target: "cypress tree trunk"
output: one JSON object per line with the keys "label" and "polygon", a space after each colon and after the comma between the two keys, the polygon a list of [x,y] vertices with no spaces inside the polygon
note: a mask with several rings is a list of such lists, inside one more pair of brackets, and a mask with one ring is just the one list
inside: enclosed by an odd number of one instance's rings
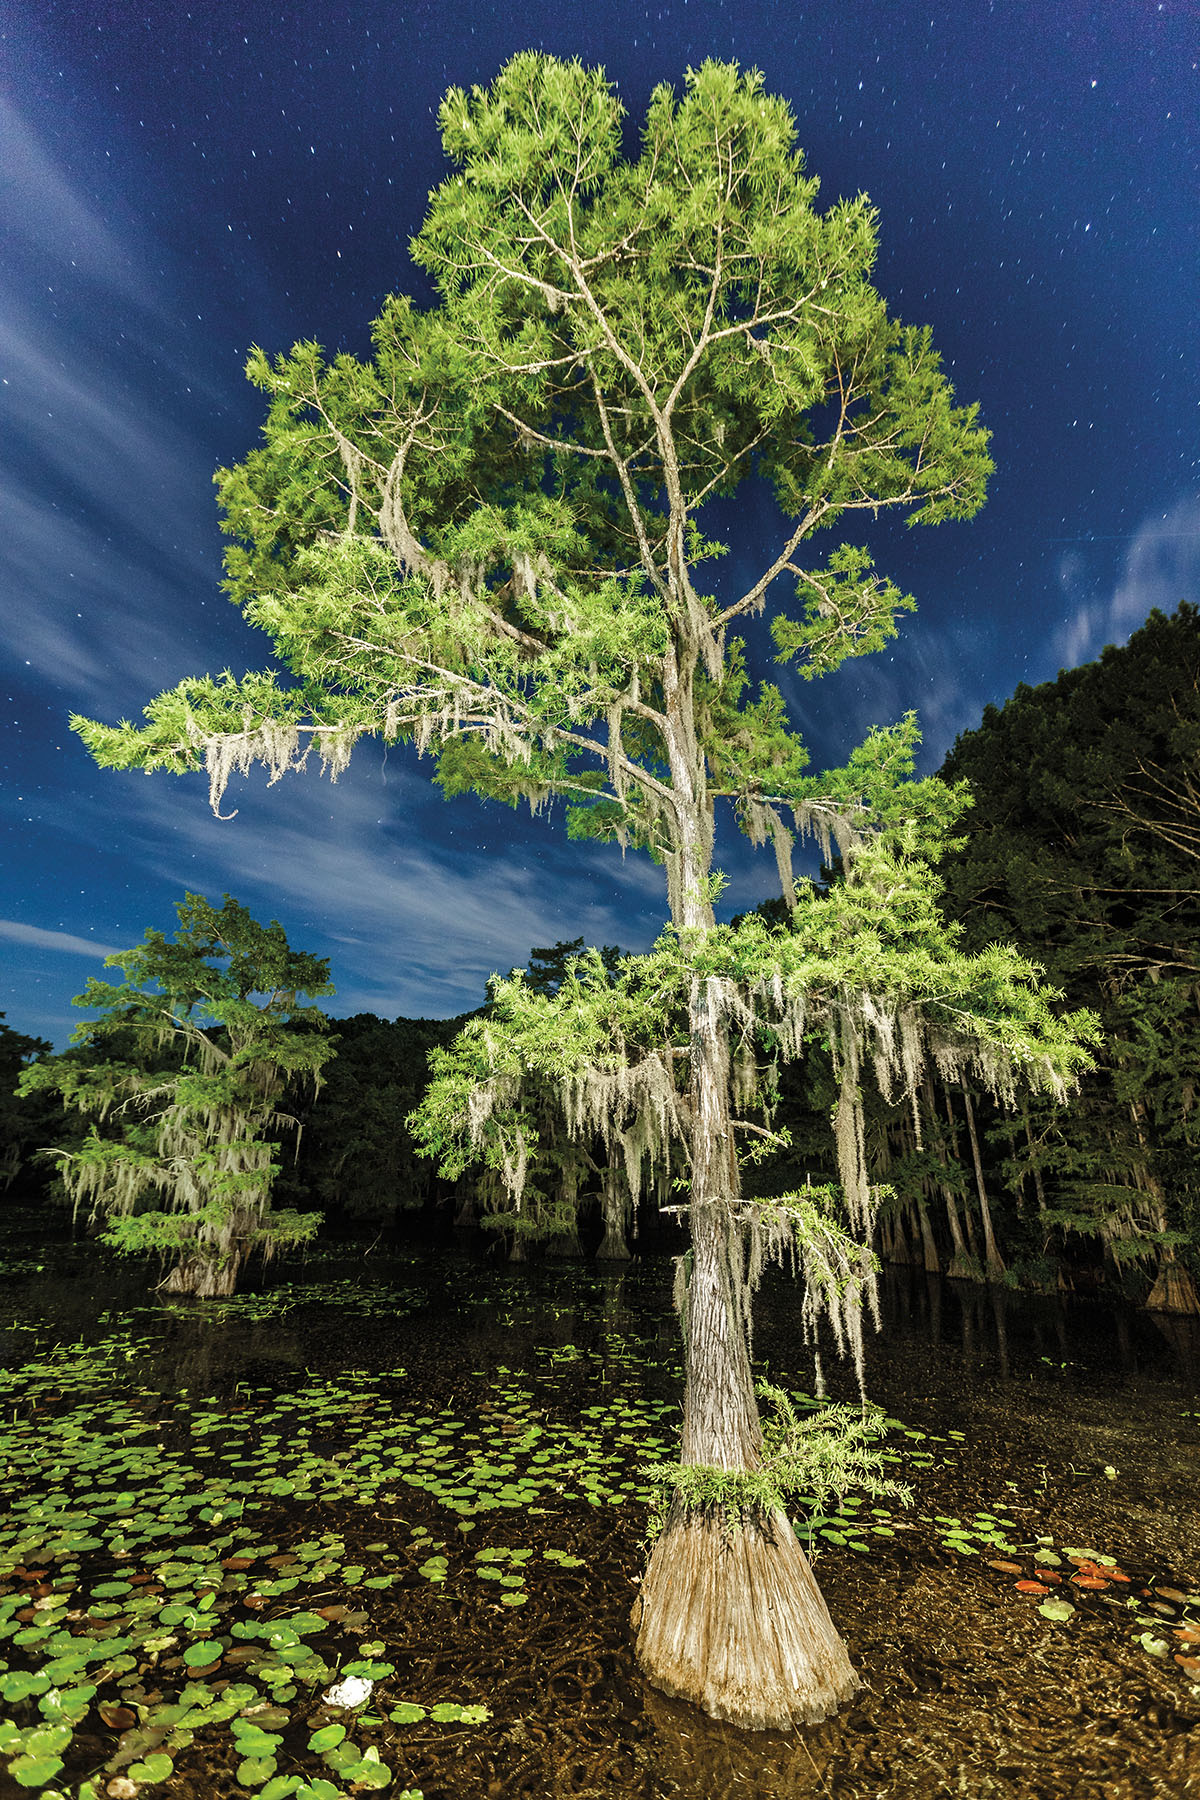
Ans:
{"label": "cypress tree trunk", "polygon": [[[750,1729],[784,1729],[830,1716],[860,1685],[784,1510],[747,1508],[732,1531],[719,1509],[686,1510],[676,1496],[650,1557],[634,1613],[638,1661],[650,1682],[668,1694],[697,1704],[713,1717]],[[689,1094],[692,1146],[691,1269],[682,1307],[686,1382],[681,1462],[727,1471],[752,1470],[760,1464],[762,1441],[747,1338],[749,1300],[743,1232],[736,1213],[740,1187],[732,1129],[729,1037],[718,980],[696,974],[689,995]],[[708,885],[713,843],[712,802],[707,793],[704,757],[696,741],[693,682],[700,646],[684,642],[664,667],[664,694],[673,809],[674,850],[666,857],[672,920],[683,932],[704,934],[715,926]],[[674,571],[693,605],[685,574],[681,512],[675,524]]]}
{"label": "cypress tree trunk", "polygon": [[577,1226],[573,1224],[568,1230],[552,1234],[545,1240],[545,1253],[547,1257],[560,1259],[583,1258],[583,1248],[579,1238]]}
{"label": "cypress tree trunk", "polygon": [[[752,1729],[783,1729],[828,1717],[860,1686],[789,1520],[783,1510],[748,1510],[732,1531],[719,1511],[686,1511],[677,1500],[653,1549],[635,1612],[638,1660],[650,1681],[664,1692],[700,1705],[710,1716]],[[746,1336],[744,1246],[733,1206],[738,1190],[730,1124],[727,1033],[709,983],[696,978],[692,989],[691,1030],[694,1119],[691,1271],[683,1308],[686,1384],[681,1461],[726,1470],[752,1470],[760,1461],[762,1442]]]}
{"label": "cypress tree trunk", "polygon": [[[947,1274],[952,1279],[969,1276],[968,1252],[962,1229],[954,1194],[948,1180],[942,1179],[939,1183],[947,1215],[951,1238],[952,1252]],[[926,1073],[922,1085],[925,1103],[931,1127],[936,1128],[936,1096],[931,1078]],[[946,1163],[945,1150],[939,1133],[935,1138],[936,1154],[944,1169]],[[953,1126],[953,1115],[950,1111],[950,1121]]]}
{"label": "cypress tree trunk", "polygon": [[235,1293],[239,1273],[245,1259],[244,1255],[234,1253],[221,1262],[194,1256],[183,1256],[171,1269],[166,1277],[158,1286],[158,1291],[192,1296],[200,1298],[229,1297]]}
{"label": "cypress tree trunk", "polygon": [[[970,1255],[975,1268],[970,1271],[971,1278],[978,1279],[977,1270],[983,1267],[983,1258],[981,1257],[970,1206],[964,1201],[963,1215]],[[959,1157],[956,1123],[951,1092],[947,1085],[945,1092],[947,1117],[951,1128],[951,1143],[956,1161]],[[952,1265],[951,1273],[956,1273]]]}
{"label": "cypress tree trunk", "polygon": [[985,1271],[988,1282],[1002,1281],[1005,1271],[1005,1265],[998,1249],[994,1234],[988,1198],[985,1185],[973,1106],[968,1089],[963,1084],[964,1100],[985,1245]]}
{"label": "cypress tree trunk", "polygon": [[936,1274],[940,1272],[940,1258],[927,1208],[923,1196],[916,1199],[916,1207],[920,1228],[923,1251],[923,1265],[926,1273]]}
{"label": "cypress tree trunk", "polygon": [[[1200,1298],[1189,1272],[1179,1263],[1173,1245],[1160,1249],[1156,1278],[1145,1304],[1146,1310],[1191,1315],[1200,1314]],[[1143,1126],[1144,1111],[1138,1102],[1131,1102],[1130,1109],[1142,1156],[1141,1170],[1144,1188],[1152,1203],[1155,1227],[1160,1232],[1166,1231],[1169,1223],[1165,1197],[1160,1184],[1150,1165],[1149,1151]]]}
{"label": "cypress tree trunk", "polygon": [[1039,1214],[1046,1212],[1046,1199],[1044,1183],[1041,1170],[1036,1160],[1036,1152],[1028,1109],[1023,1106],[1022,1113],[1025,1134],[1030,1160],[1030,1171],[1034,1186]]}
{"label": "cypress tree trunk", "polygon": [[952,1278],[972,1278],[974,1271],[971,1256],[964,1238],[955,1197],[949,1186],[945,1184],[943,1191],[953,1248],[952,1258],[947,1273]]}
{"label": "cypress tree trunk", "polygon": [[1162,1251],[1156,1280],[1145,1303],[1146,1310],[1191,1315],[1200,1315],[1200,1303],[1195,1284],[1188,1270],[1177,1261],[1173,1248]]}
{"label": "cypress tree trunk", "polygon": [[603,1171],[602,1202],[604,1226],[604,1236],[596,1253],[597,1261],[627,1261],[631,1257],[625,1233],[625,1209],[622,1193],[622,1178],[619,1170],[610,1166]]}

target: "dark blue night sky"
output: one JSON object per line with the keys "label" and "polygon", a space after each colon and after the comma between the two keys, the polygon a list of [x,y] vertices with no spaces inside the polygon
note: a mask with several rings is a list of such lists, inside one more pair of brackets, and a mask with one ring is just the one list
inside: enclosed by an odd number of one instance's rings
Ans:
{"label": "dark blue night sky", "polygon": [[[414,755],[365,745],[336,788],[313,777],[231,788],[232,822],[211,817],[203,778],[101,773],[66,727],[69,711],[116,720],[190,673],[260,666],[267,650],[219,592],[221,542],[210,475],[253,447],[262,412],[241,371],[252,342],[276,352],[301,337],[363,351],[369,322],[388,291],[423,292],[405,248],[444,165],[435,114],[446,86],[488,82],[513,52],[531,47],[604,65],[637,127],[652,87],[710,56],[756,66],[789,103],[824,197],[867,191],[882,215],[878,285],[902,319],[930,324],[962,400],[980,399],[998,465],[988,505],[973,523],[876,534],[879,565],[921,603],[891,651],[817,685],[784,682],[820,761],[840,758],[870,725],[919,709],[930,768],[988,703],[1123,641],[1153,607],[1200,599],[1197,276],[1200,271],[1200,23],[1192,0],[737,1],[532,0],[511,9],[351,0],[302,4],[11,2],[0,10],[3,61],[2,532],[0,692],[5,698],[0,1004],[11,1026],[65,1041],[75,994],[106,952],[176,924],[171,904],[187,890],[234,894],[262,918],[279,917],[296,947],[331,957],[339,1011],[448,1015],[479,1002],[486,976],[561,936],[644,948],[666,914],[660,873],[641,857],[567,843],[560,823],[442,799]],[[719,844],[732,912],[772,892],[774,861],[730,833]],[[770,543],[768,502],[750,496],[727,523],[742,570]]]}

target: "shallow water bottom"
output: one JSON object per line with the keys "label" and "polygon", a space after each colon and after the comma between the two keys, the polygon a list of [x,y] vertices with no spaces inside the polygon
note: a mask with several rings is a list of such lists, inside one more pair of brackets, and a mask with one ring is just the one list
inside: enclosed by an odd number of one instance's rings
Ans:
{"label": "shallow water bottom", "polygon": [[[5,1492],[15,1509],[0,1545],[0,1595],[11,1619],[54,1617],[63,1644],[92,1656],[60,1767],[40,1791],[103,1794],[114,1780],[171,1800],[264,1793],[293,1776],[319,1794],[418,1789],[427,1800],[746,1797],[976,1795],[1097,1800],[1200,1794],[1200,1418],[1191,1330],[1087,1305],[1017,1299],[901,1274],[889,1282],[884,1330],[869,1346],[868,1389],[897,1423],[888,1440],[896,1472],[915,1489],[911,1510],[852,1498],[821,1522],[798,1514],[816,1555],[816,1575],[865,1686],[838,1718],[788,1735],[739,1733],[653,1692],[634,1666],[629,1616],[643,1560],[645,1461],[672,1450],[680,1393],[668,1266],[649,1263],[615,1274],[565,1263],[511,1271],[447,1252],[339,1253],[276,1271],[261,1291],[221,1304],[155,1303],[133,1270],[104,1263],[91,1245],[21,1251],[13,1238],[5,1399],[12,1422]],[[812,1388],[811,1354],[798,1340],[796,1294],[781,1280],[764,1290],[754,1350],[776,1383]],[[330,1679],[354,1666],[377,1671],[369,1702],[352,1714],[322,1704]],[[35,1672],[55,1644],[4,1642],[8,1676]],[[45,1688],[7,1707],[23,1731],[53,1718]],[[189,1682],[199,1695],[183,1726],[168,1713]],[[312,1737],[342,1721],[343,1744],[313,1751]],[[831,1388],[849,1398],[853,1381],[825,1355]],[[242,1699],[233,1721],[218,1717],[229,1694]],[[256,1717],[273,1728],[274,1744],[253,1738]]]}

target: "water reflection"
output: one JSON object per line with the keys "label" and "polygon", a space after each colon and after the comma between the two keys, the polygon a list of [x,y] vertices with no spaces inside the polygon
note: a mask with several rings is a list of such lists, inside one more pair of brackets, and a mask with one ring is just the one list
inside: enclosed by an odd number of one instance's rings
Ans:
{"label": "water reflection", "polygon": [[[880,1282],[881,1331],[868,1334],[868,1368],[877,1375],[908,1357],[946,1372],[981,1375],[999,1384],[1038,1381],[1115,1385],[1136,1377],[1194,1379],[1200,1364],[1200,1320],[1148,1313],[1101,1300],[1062,1294],[1033,1294],[1005,1287],[954,1280],[913,1266],[885,1265]],[[811,1369],[811,1357],[798,1341],[799,1295],[789,1279],[773,1270],[766,1278],[756,1306],[756,1345],[782,1366]],[[837,1376],[835,1347],[822,1336],[822,1363],[840,1392],[845,1378]]]}
{"label": "water reflection", "polygon": [[[41,1217],[16,1215],[5,1222],[7,1315],[0,1326],[0,1358],[21,1361],[49,1328],[56,1342],[92,1341],[117,1318],[130,1318],[134,1333],[152,1337],[163,1377],[191,1387],[227,1385],[257,1369],[265,1381],[309,1364],[327,1367],[377,1354],[381,1320],[432,1308],[431,1330],[446,1329],[460,1362],[478,1368],[503,1360],[506,1335],[519,1362],[515,1339],[536,1317],[538,1346],[554,1358],[601,1350],[607,1334],[635,1333],[649,1362],[666,1372],[679,1364],[678,1327],[663,1298],[672,1277],[669,1257],[613,1266],[560,1258],[515,1268],[486,1260],[479,1244],[450,1250],[380,1244],[366,1264],[356,1245],[267,1272],[255,1289],[226,1306],[156,1296],[139,1266],[108,1255],[93,1242],[48,1231]],[[1043,1381],[1103,1388],[1141,1377],[1194,1380],[1200,1371],[1200,1319],[1143,1312],[1072,1294],[1035,1294],[955,1280],[912,1266],[888,1264],[880,1281],[882,1330],[868,1336],[868,1369],[873,1380],[905,1363],[920,1365],[930,1387],[951,1373],[1001,1383]],[[756,1302],[756,1354],[811,1386],[812,1356],[799,1333],[799,1293],[788,1276],[770,1270]],[[838,1364],[834,1345],[822,1341],[822,1360],[833,1392],[852,1391],[852,1376]],[[358,1318],[345,1315],[348,1294],[379,1296]],[[298,1304],[271,1311],[289,1281]]]}

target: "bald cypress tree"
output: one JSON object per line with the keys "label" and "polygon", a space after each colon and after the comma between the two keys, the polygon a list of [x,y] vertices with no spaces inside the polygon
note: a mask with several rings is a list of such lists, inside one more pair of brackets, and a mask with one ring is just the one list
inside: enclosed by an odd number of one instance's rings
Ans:
{"label": "bald cypress tree", "polygon": [[[784,1462],[764,1446],[747,1341],[752,1288],[766,1256],[794,1246],[806,1278],[806,1314],[824,1304],[853,1336],[856,1298],[870,1289],[872,1189],[863,1154],[861,1080],[869,1067],[889,1089],[910,1092],[927,1057],[974,1066],[1002,1093],[1022,1072],[1061,1091],[1082,1055],[1014,952],[961,957],[940,919],[930,858],[964,802],[940,784],[911,781],[915,720],[876,730],[845,767],[815,774],[777,687],[749,679],[737,625],[770,605],[777,655],[814,678],[886,643],[909,600],[834,528],[890,509],[926,525],[973,515],[992,465],[974,407],[957,405],[926,329],[896,322],[872,284],[876,215],[862,196],[819,209],[786,105],[736,67],[711,63],[653,94],[634,155],[622,154],[622,109],[601,72],[527,53],[508,64],[490,88],[448,93],[440,116],[451,171],[434,193],[412,253],[437,287],[432,307],[391,298],[374,324],[372,356],[325,359],[314,343],[248,370],[269,401],[264,445],[218,479],[229,531],[228,586],[289,672],[191,680],[150,704],[143,729],[76,722],[97,759],[110,766],[208,770],[215,806],[233,773],[263,763],[275,779],[317,754],[335,776],[363,736],[413,740],[446,792],[565,806],[568,834],[643,849],[663,867],[671,928],[653,954],[610,972],[592,957],[550,995],[512,979],[443,1063],[423,1111],[426,1145],[451,1168],[471,1154],[490,1159],[519,1206],[547,1081],[580,1134],[601,1134],[630,1171],[671,1163],[693,1240],[679,1295],[687,1370],[680,1475],[643,1584],[637,1649],[652,1682],[747,1727],[783,1726],[828,1714],[857,1682],[783,1509]],[[760,1202],[742,1196],[741,1154],[767,1128],[748,1115],[758,1056],[801,1056],[812,1033],[829,1041],[837,1068],[839,1190],[818,1187]],[[718,804],[776,858],[794,929],[717,925],[714,841]],[[700,572],[724,547],[705,532],[705,505],[755,475],[778,501],[778,534],[746,588],[719,597]],[[826,900],[793,882],[791,852],[797,831],[840,849],[848,878]]]}
{"label": "bald cypress tree", "polygon": [[34,1063],[20,1078],[23,1092],[54,1091],[90,1124],[84,1140],[57,1151],[59,1175],[70,1201],[107,1225],[103,1240],[126,1253],[156,1253],[167,1264],[162,1289],[206,1298],[232,1294],[246,1261],[312,1238],[321,1215],[270,1207],[280,1137],[298,1125],[280,1104],[290,1086],[319,1085],[321,1068],[335,1052],[336,1042],[325,1036],[324,1014],[302,999],[332,993],[327,962],[291,949],[278,921],[264,927],[228,895],[220,908],[191,893],[177,907],[181,927],[172,940],[151,929],[141,945],[106,958],[123,973],[119,983],[92,978],[74,1003],[99,1015],[76,1028],[69,1053]]}

